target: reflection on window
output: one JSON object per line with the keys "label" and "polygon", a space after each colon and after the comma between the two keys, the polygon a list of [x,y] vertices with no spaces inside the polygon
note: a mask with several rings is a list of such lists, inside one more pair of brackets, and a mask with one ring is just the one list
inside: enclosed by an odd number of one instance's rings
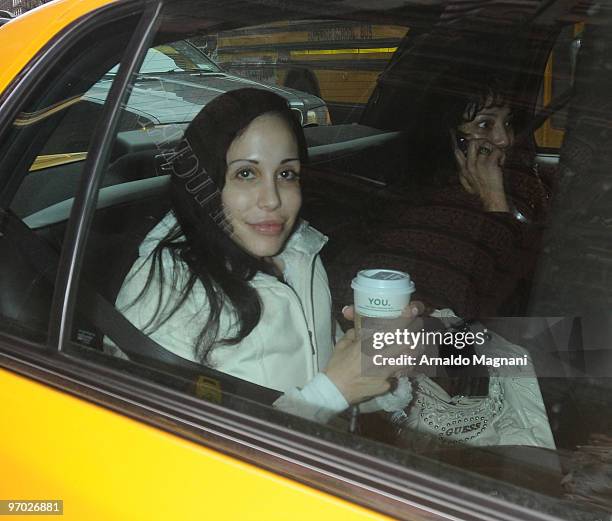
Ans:
{"label": "reflection on window", "polygon": [[[118,129],[101,194],[82,276],[129,321],[130,341],[80,317],[72,339],[82,347],[141,364],[153,364],[179,379],[192,369],[190,393],[225,405],[223,376],[232,379],[238,402],[256,399],[257,390],[267,389],[267,410],[273,421],[290,422],[293,414],[314,422],[333,439],[335,429],[351,432],[351,443],[373,452],[372,440],[386,444],[385,456],[400,462],[402,453],[418,454],[483,476],[482,487],[499,490],[503,480],[562,502],[581,493],[573,484],[582,454],[593,455],[598,444],[608,446],[609,427],[593,412],[607,388],[604,381],[580,378],[584,360],[576,343],[581,325],[572,318],[528,318],[530,298],[557,173],[553,159],[546,165],[526,143],[536,92],[521,91],[534,74],[524,66],[541,33],[524,42],[503,32],[459,34],[445,27],[418,27],[406,16],[391,26],[362,19],[358,20],[263,20],[261,25],[208,32],[166,42],[162,31],[134,81],[123,116],[134,124]],[[392,334],[374,353],[406,361],[395,330],[432,334],[435,340],[427,350],[419,336],[415,367],[404,367],[392,387],[357,395],[338,376],[351,362],[337,359],[342,331],[352,327],[356,311],[362,328]],[[370,284],[404,284],[412,300],[425,303],[417,322],[401,315],[409,299],[396,309],[392,328],[375,314],[393,300],[383,291],[364,297],[365,307],[342,311],[345,305],[355,304],[358,272],[375,267]],[[542,101],[545,106],[566,89],[572,62],[564,53],[572,38],[560,37],[547,69],[540,71],[546,86]],[[430,373],[421,366],[421,354],[441,361]],[[555,130],[558,115],[547,122],[547,140]],[[306,164],[302,133],[311,159]],[[265,157],[253,143],[264,143]],[[265,168],[274,159],[273,176]],[[516,362],[496,364],[495,357]],[[391,361],[383,370],[396,373]]]}

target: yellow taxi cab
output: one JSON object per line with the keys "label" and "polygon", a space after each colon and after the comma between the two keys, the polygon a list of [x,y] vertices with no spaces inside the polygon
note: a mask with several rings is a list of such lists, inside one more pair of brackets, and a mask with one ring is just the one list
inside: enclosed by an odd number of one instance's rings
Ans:
{"label": "yellow taxi cab", "polygon": [[[222,519],[309,519],[324,515],[331,519],[384,519],[388,517],[355,503],[295,480],[292,461],[263,452],[254,460],[248,444],[232,440],[233,436],[221,432],[204,434],[210,440],[203,445],[175,422],[170,415],[153,413],[143,404],[129,412],[130,400],[112,398],[115,391],[100,393],[94,388],[101,375],[85,378],[86,367],[69,367],[71,357],[59,354],[57,340],[30,345],[18,334],[3,338],[3,347],[22,349],[25,357],[11,355],[11,349],[2,352],[1,388],[4,416],[2,423],[2,477],[0,484],[1,513],[28,517],[43,512],[69,519],[191,519],[199,517]],[[0,81],[3,115],[23,113],[21,102],[59,58],[73,60],[69,53],[80,53],[85,43],[92,48],[105,45],[118,50],[113,28],[127,18],[128,24],[121,30],[135,31],[146,8],[141,2],[79,1],[50,3],[7,24],[0,35],[6,55]],[[278,471],[270,471],[257,464],[257,460],[273,462]],[[44,361],[69,365],[66,372],[47,366]],[[54,160],[65,165],[76,159],[66,152],[65,157]],[[54,81],[68,81],[58,70]],[[93,131],[95,120],[82,122]],[[80,373],[84,378],[78,383],[72,379]],[[42,364],[27,359],[33,354]],[[229,453],[222,446],[233,445]],[[122,32],[123,45],[128,34]],[[205,381],[198,386],[206,390]]]}
{"label": "yellow taxi cab", "polygon": [[[610,6],[605,3],[557,2],[486,2],[389,0],[326,3],[315,0],[53,0],[0,26],[0,209],[0,515],[48,515],[77,520],[177,519],[280,520],[582,520],[611,519],[609,384],[607,321],[575,309],[563,311],[565,302],[590,302],[601,312],[608,300],[607,187],[609,106],[610,66],[595,82],[592,71],[612,55]],[[280,392],[179,357],[133,326],[113,304],[143,240],[169,210],[167,157],[180,143],[187,125],[207,102],[231,88],[248,85],[280,92],[301,115],[310,158],[303,184],[303,216],[331,238],[324,252],[334,304],[346,304],[345,268],[357,266],[382,229],[394,228],[398,242],[377,261],[390,264],[417,258],[396,220],[382,211],[420,203],[419,166],[412,160],[438,96],[445,67],[476,64],[515,74],[513,137],[517,164],[530,155],[526,185],[541,187],[543,174],[550,174],[558,191],[541,192],[551,204],[551,226],[529,221],[517,210],[534,204],[517,196],[505,229],[536,225],[547,233],[532,244],[540,262],[514,288],[492,323],[477,315],[488,327],[545,360],[550,371],[536,364],[535,388],[552,441],[545,447],[529,442],[531,434],[514,435],[510,424],[496,442],[478,444],[478,434],[449,444],[447,439],[467,417],[445,418],[440,434],[413,433],[389,409],[368,416],[353,408],[324,424],[273,408]],[[356,86],[337,83],[311,94],[298,84],[285,92],[248,72],[243,79],[220,68],[203,68],[187,55],[168,54],[169,69],[146,70],[143,64],[150,49],[183,45],[201,53],[211,49],[207,42],[249,35],[248,56],[284,75],[283,64],[266,62],[274,26],[316,32],[328,27],[393,27],[394,45],[376,53],[377,67],[360,76],[363,106],[329,114],[326,107],[351,96]],[[478,287],[487,248],[479,257],[466,256],[461,267],[469,288]],[[326,60],[326,67],[360,71],[365,62],[357,52]],[[444,308],[433,273],[432,280],[416,280],[432,307]],[[322,60],[294,53],[294,41],[283,43],[313,76]],[[564,142],[541,143],[542,125],[567,131]],[[404,407],[434,423],[425,404],[415,399]],[[225,63],[244,58],[244,48],[223,48]],[[595,166],[600,198],[593,198],[587,164]],[[520,410],[502,391],[492,417],[505,407]],[[563,58],[558,77],[551,71],[550,50]],[[435,219],[418,231],[419,236],[437,231]],[[444,407],[462,406],[465,395],[458,393]],[[453,236],[453,251],[463,253],[464,239]],[[128,356],[112,356],[109,339]],[[489,404],[487,392],[470,403]],[[461,303],[476,297],[449,303],[462,315]],[[576,243],[588,256],[576,260]],[[422,380],[411,379],[415,394]]]}

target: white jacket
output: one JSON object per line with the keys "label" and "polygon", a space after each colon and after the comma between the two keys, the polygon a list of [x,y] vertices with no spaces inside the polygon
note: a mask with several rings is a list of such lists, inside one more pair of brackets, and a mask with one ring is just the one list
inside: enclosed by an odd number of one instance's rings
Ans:
{"label": "white jacket", "polygon": [[[237,345],[214,344],[209,354],[212,367],[224,373],[285,393],[274,405],[284,410],[319,421],[325,421],[332,415],[346,408],[348,404],[336,387],[320,371],[326,367],[334,345],[331,300],[327,277],[318,253],[328,239],[305,222],[301,222],[278,257],[283,263],[285,284],[274,277],[263,273],[257,273],[250,283],[257,290],[262,306],[261,320],[250,334]],[[197,281],[185,303],[164,323],[147,326],[151,321],[165,316],[174,306],[180,297],[180,289],[190,273],[185,263],[175,263],[169,251],[163,251],[162,261],[167,277],[162,281],[154,279],[144,295],[136,300],[146,282],[152,262],[150,254],[176,221],[172,214],[168,214],[148,235],[140,246],[139,257],[132,267],[117,297],[116,305],[130,321],[163,347],[184,358],[198,362],[193,348],[209,313],[207,296],[202,284]],[[220,314],[219,339],[233,336],[236,331],[236,315],[227,303]],[[155,315],[161,291],[162,297],[161,314]],[[174,269],[177,284],[171,276]]]}
{"label": "white jacket", "polygon": [[[219,371],[285,393],[274,404],[278,409],[324,423],[332,416],[347,408],[348,404],[337,388],[321,371],[327,366],[335,341],[329,288],[326,274],[318,254],[328,239],[303,221],[295,231],[278,257],[283,263],[285,284],[269,274],[259,273],[249,282],[257,291],[263,306],[260,321],[250,334],[237,345],[214,344],[210,353],[210,364]],[[168,250],[161,255],[167,279],[161,281],[154,278],[146,293],[137,299],[146,282],[152,262],[150,254],[176,221],[172,214],[168,214],[148,235],[140,246],[139,257],[126,278],[117,298],[116,305],[132,323],[165,348],[184,358],[198,362],[194,346],[208,315],[208,299],[202,284],[198,280],[184,304],[165,322],[145,327],[155,318],[160,292],[163,296],[160,317],[164,317],[174,307],[189,273],[188,267],[182,262],[175,263]],[[555,447],[535,374],[526,374],[521,378],[502,378],[500,387],[506,390],[503,411],[495,419],[496,429],[489,429],[472,438],[461,435],[455,438],[470,444],[521,444]],[[404,377],[395,392],[380,396],[360,405],[361,412],[371,412],[376,410],[403,411],[413,401],[402,421],[413,430],[439,435],[420,414],[420,401],[428,394],[449,401],[449,397],[429,379],[417,377],[414,402],[412,384]],[[233,336],[236,331],[236,316],[227,304],[221,311],[219,338]],[[505,352],[525,351],[494,334],[489,350]],[[439,415],[440,423],[457,412],[452,408]],[[439,310],[434,316],[454,317],[450,310]],[[467,399],[473,407],[478,399]],[[491,391],[496,391],[500,385],[492,385]]]}

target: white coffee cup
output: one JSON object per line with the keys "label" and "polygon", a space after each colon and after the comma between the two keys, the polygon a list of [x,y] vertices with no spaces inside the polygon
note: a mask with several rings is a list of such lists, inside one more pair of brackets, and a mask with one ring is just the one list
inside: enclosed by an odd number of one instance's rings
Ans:
{"label": "white coffee cup", "polygon": [[354,291],[354,300],[355,312],[362,317],[385,318],[399,318],[404,309],[410,302],[411,296],[415,290],[415,286],[408,273],[395,270],[383,269],[369,269],[359,271],[357,275],[352,281],[351,286]]}

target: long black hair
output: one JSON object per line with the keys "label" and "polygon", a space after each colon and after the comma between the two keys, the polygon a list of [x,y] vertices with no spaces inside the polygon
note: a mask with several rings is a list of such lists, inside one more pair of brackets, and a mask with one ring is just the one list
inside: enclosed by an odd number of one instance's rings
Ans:
{"label": "long black hair", "polygon": [[[248,282],[259,272],[271,273],[271,264],[255,257],[234,242],[222,208],[221,193],[224,186],[227,167],[226,154],[233,141],[259,116],[272,113],[283,119],[296,138],[300,162],[307,162],[307,148],[302,128],[295,111],[290,108],[286,100],[273,92],[252,88],[244,88],[222,94],[207,104],[191,122],[185,132],[184,138],[170,158],[172,211],[178,222],[159,243],[152,253],[152,263],[145,286],[135,300],[143,298],[153,280],[160,280],[156,314],[144,328],[158,328],[182,307],[198,281],[204,288],[207,296],[208,314],[194,346],[195,357],[203,363],[209,363],[208,356],[214,343],[237,344],[251,332],[260,320],[262,306],[257,292]],[[219,339],[220,314],[226,304],[231,309],[236,330],[235,335]],[[180,291],[177,303],[166,310],[162,281]],[[175,268],[171,274],[163,265],[162,258],[166,251],[172,256]],[[186,280],[180,267],[184,262],[189,268]]]}

